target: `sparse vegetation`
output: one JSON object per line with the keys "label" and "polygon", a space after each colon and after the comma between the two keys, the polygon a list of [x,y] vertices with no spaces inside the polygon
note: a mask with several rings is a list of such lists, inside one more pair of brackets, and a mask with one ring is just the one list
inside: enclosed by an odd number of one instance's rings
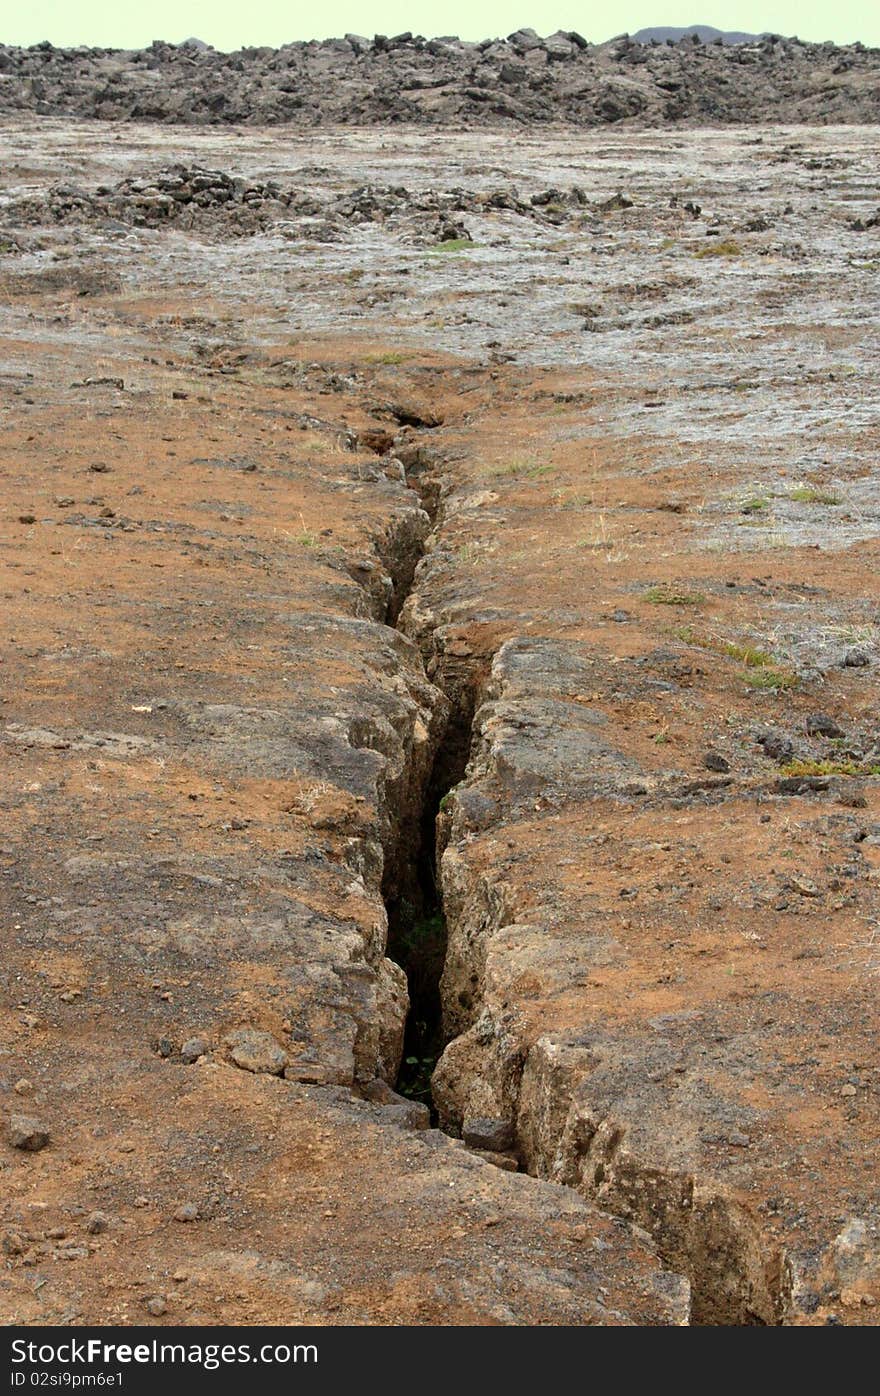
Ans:
{"label": "sparse vegetation", "polygon": [[732,239],[728,239],[709,244],[697,250],[695,256],[700,259],[717,257],[722,258],[733,258],[741,256],[743,251],[739,243]]}
{"label": "sparse vegetation", "polygon": [[770,506],[770,502],[766,497],[760,496],[755,496],[745,501],[741,506],[740,512],[746,515],[755,515],[767,510]]}
{"label": "sparse vegetation", "polygon": [[446,951],[446,925],[441,913],[419,915],[411,912],[403,917],[403,924],[397,927],[393,949],[395,958],[406,966],[412,1004],[422,1006],[423,1012],[408,1024],[407,1046],[397,1083],[397,1090],[407,1098],[432,1105],[431,1078],[443,1045],[433,1025],[425,1019],[424,1007],[431,995],[431,988],[439,979]]}
{"label": "sparse vegetation", "polygon": [[751,668],[763,668],[773,664],[773,658],[765,651],[756,647],[727,642],[721,644],[721,650],[725,655],[742,663]]}
{"label": "sparse vegetation", "polygon": [[679,639],[695,647],[720,654],[744,664],[750,668],[765,668],[774,664],[774,656],[757,646],[729,641],[715,635],[699,635],[689,626],[679,628],[674,632]]}
{"label": "sparse vegetation", "polygon": [[824,760],[796,759],[782,766],[783,774],[790,776],[801,777],[840,775],[853,776],[866,773],[866,768],[851,760],[842,761]]}
{"label": "sparse vegetation", "polygon": [[789,492],[788,498],[797,502],[821,505],[832,507],[842,504],[842,498],[835,493],[811,486],[800,486]]}
{"label": "sparse vegetation", "polygon": [[793,672],[777,668],[765,668],[749,669],[740,676],[748,687],[759,690],[784,691],[794,686],[797,682],[797,677]]}
{"label": "sparse vegetation", "polygon": [[404,363],[410,355],[402,351],[386,351],[378,353],[367,355],[365,361],[369,364],[392,366]]}
{"label": "sparse vegetation", "polygon": [[698,606],[703,604],[706,599],[703,593],[696,591],[688,591],[670,584],[659,584],[648,588],[643,595],[643,599],[653,605],[683,606]]}
{"label": "sparse vegetation", "polygon": [[454,238],[445,240],[430,247],[426,250],[431,254],[442,253],[457,253],[472,249],[475,245],[470,239],[464,238]]}
{"label": "sparse vegetation", "polygon": [[301,532],[295,536],[295,541],[304,547],[311,548],[317,545],[319,540],[318,535],[307,527],[304,517],[300,512],[300,522],[302,526]]}
{"label": "sparse vegetation", "polygon": [[494,467],[488,473],[491,478],[520,478],[524,477],[536,479],[553,472],[555,467],[550,463],[537,461],[533,458],[515,458],[505,464]]}

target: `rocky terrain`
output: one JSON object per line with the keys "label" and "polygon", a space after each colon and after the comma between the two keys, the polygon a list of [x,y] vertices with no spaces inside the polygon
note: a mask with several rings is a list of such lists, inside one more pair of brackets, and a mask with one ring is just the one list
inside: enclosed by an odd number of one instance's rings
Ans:
{"label": "rocky terrain", "polygon": [[0,560],[4,602],[0,656],[0,1316],[5,1323],[636,1324],[874,1324],[880,1299],[876,997],[880,892],[878,349],[879,182],[870,127],[763,127],[727,131],[439,132],[125,129],[32,114],[5,119],[0,220]]}
{"label": "rocky terrain", "polygon": [[662,43],[622,37],[596,46],[570,30],[544,38],[524,28],[506,38],[467,43],[454,37],[431,39],[411,35],[342,38],[223,53],[192,40],[177,46],[157,40],[146,50],[57,49],[47,42],[24,50],[0,44],[0,111],[130,122],[247,126],[400,123],[447,127],[564,123],[582,128],[624,122],[648,127],[668,124],[713,125],[757,123],[871,123],[880,119],[880,55],[862,45],[813,44],[769,34],[729,45],[722,36],[706,44],[690,36]]}

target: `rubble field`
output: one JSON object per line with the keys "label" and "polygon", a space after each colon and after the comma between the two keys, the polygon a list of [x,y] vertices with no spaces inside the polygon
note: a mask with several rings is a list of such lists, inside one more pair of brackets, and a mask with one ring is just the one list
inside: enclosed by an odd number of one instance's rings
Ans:
{"label": "rubble field", "polygon": [[860,44],[811,43],[777,35],[743,36],[744,42],[641,41],[626,34],[596,45],[572,30],[544,37],[527,27],[506,37],[472,42],[452,36],[429,39],[413,34],[357,36],[221,52],[194,38],[179,45],[156,41],[147,49],[56,48],[46,41],[25,49],[0,44],[0,110],[116,122],[158,122],[204,126],[398,126],[531,126],[561,123],[581,128],[623,123],[650,127],[752,123],[876,123],[880,116],[879,51]]}

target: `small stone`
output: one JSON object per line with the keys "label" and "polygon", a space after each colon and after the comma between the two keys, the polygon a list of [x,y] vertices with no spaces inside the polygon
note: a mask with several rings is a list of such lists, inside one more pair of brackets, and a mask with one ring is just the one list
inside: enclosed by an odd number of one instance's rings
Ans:
{"label": "small stone", "polygon": [[[512,1153],[505,1153],[489,1150],[475,1149],[473,1153],[487,1163],[504,1171],[516,1172],[520,1167],[517,1159]],[[495,1224],[494,1222],[485,1222],[485,1226]]]}
{"label": "small stone", "polygon": [[48,1145],[50,1136],[48,1130],[37,1120],[31,1117],[22,1115],[14,1115],[10,1117],[8,1128],[8,1138],[12,1146],[23,1151],[37,1152],[43,1149]]}
{"label": "small stone", "polygon": [[782,733],[770,731],[758,736],[758,743],[763,749],[767,757],[783,764],[791,760],[794,754],[794,746],[792,740]]}
{"label": "small stone", "polygon": [[404,1098],[397,1093],[383,1078],[375,1077],[362,1087],[363,1094],[366,1099],[376,1104],[383,1105],[390,1105],[400,1103]]}
{"label": "small stone", "polygon": [[430,1110],[425,1104],[407,1099],[385,1105],[383,1109],[383,1118],[389,1122],[397,1125],[401,1128],[416,1130],[426,1130],[430,1128]]}
{"label": "small stone", "polygon": [[816,884],[809,878],[793,877],[789,879],[791,888],[802,896],[809,898],[817,898],[820,894],[820,890]]}
{"label": "small stone", "polygon": [[144,1306],[149,1314],[155,1317],[163,1315],[167,1311],[167,1306],[164,1297],[160,1295],[154,1295],[145,1300]]}
{"label": "small stone", "polygon": [[845,807],[862,809],[867,808],[868,803],[864,793],[856,783],[842,783],[837,794],[837,803]]}
{"label": "small stone", "polygon": [[199,1058],[207,1053],[209,1049],[209,1045],[205,1039],[200,1037],[192,1037],[183,1043],[180,1052],[181,1059],[186,1064],[194,1064]]}
{"label": "small stone", "polygon": [[864,1304],[868,1306],[873,1306],[875,1301],[872,1296],[863,1294],[857,1289],[842,1289],[839,1295],[840,1303],[846,1308],[859,1308]]}
{"label": "small stone", "polygon": [[90,1215],[86,1225],[86,1229],[89,1234],[96,1235],[104,1233],[108,1228],[110,1223],[107,1215],[99,1210]]}
{"label": "small stone", "polygon": [[843,661],[843,667],[852,668],[862,668],[870,665],[870,656],[866,650],[857,647],[848,651],[845,655]]}
{"label": "small stone", "polygon": [[19,515],[18,520],[20,524],[27,525],[31,525],[35,523],[36,519],[35,515],[28,513]]}
{"label": "small stone", "polygon": [[828,714],[820,712],[809,715],[806,720],[806,730],[809,735],[833,738],[838,738],[844,735],[843,731],[833,718]]}
{"label": "small stone", "polygon": [[730,771],[730,764],[721,754],[713,750],[709,750],[704,754],[703,763],[706,768],[712,771],[725,773]]}
{"label": "small stone", "polygon": [[493,1117],[465,1117],[462,1128],[462,1137],[466,1145],[471,1148],[499,1153],[507,1152],[513,1144],[513,1130],[509,1120]]}
{"label": "small stone", "polygon": [[230,1056],[235,1065],[245,1070],[255,1073],[282,1074],[289,1061],[288,1055],[270,1032],[249,1027],[238,1029],[227,1035],[225,1041],[230,1050]]}
{"label": "small stone", "polygon": [[28,1095],[33,1089],[32,1083],[25,1078],[22,1078],[14,1084],[13,1089],[16,1094],[21,1095]]}
{"label": "small stone", "polygon": [[853,1085],[849,1083],[842,1085],[839,1092],[842,1097],[850,1098],[856,1096],[857,1092],[857,1088]]}
{"label": "small stone", "polygon": [[5,1255],[12,1257],[16,1257],[22,1255],[24,1251],[25,1245],[23,1237],[18,1233],[14,1231],[6,1231],[0,1240],[0,1247]]}
{"label": "small stone", "polygon": [[199,1209],[197,1204],[190,1202],[179,1206],[174,1213],[174,1219],[179,1222],[184,1223],[191,1223],[199,1220]]}

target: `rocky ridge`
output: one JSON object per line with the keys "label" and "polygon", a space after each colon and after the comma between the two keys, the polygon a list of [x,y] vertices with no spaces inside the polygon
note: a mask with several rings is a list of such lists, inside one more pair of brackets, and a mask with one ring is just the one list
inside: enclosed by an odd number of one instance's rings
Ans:
{"label": "rocky ridge", "polygon": [[146,50],[57,49],[47,42],[25,49],[0,45],[0,110],[103,120],[205,125],[369,125],[377,123],[447,126],[565,123],[588,127],[628,121],[634,124],[871,123],[880,117],[877,52],[858,44],[841,47],[767,35],[749,43],[639,42],[626,36],[595,46],[573,31],[559,31],[545,39],[529,28],[504,38],[469,43],[454,37],[427,39],[410,33],[369,38],[356,36],[223,53],[190,41],[180,45],[156,41]]}

